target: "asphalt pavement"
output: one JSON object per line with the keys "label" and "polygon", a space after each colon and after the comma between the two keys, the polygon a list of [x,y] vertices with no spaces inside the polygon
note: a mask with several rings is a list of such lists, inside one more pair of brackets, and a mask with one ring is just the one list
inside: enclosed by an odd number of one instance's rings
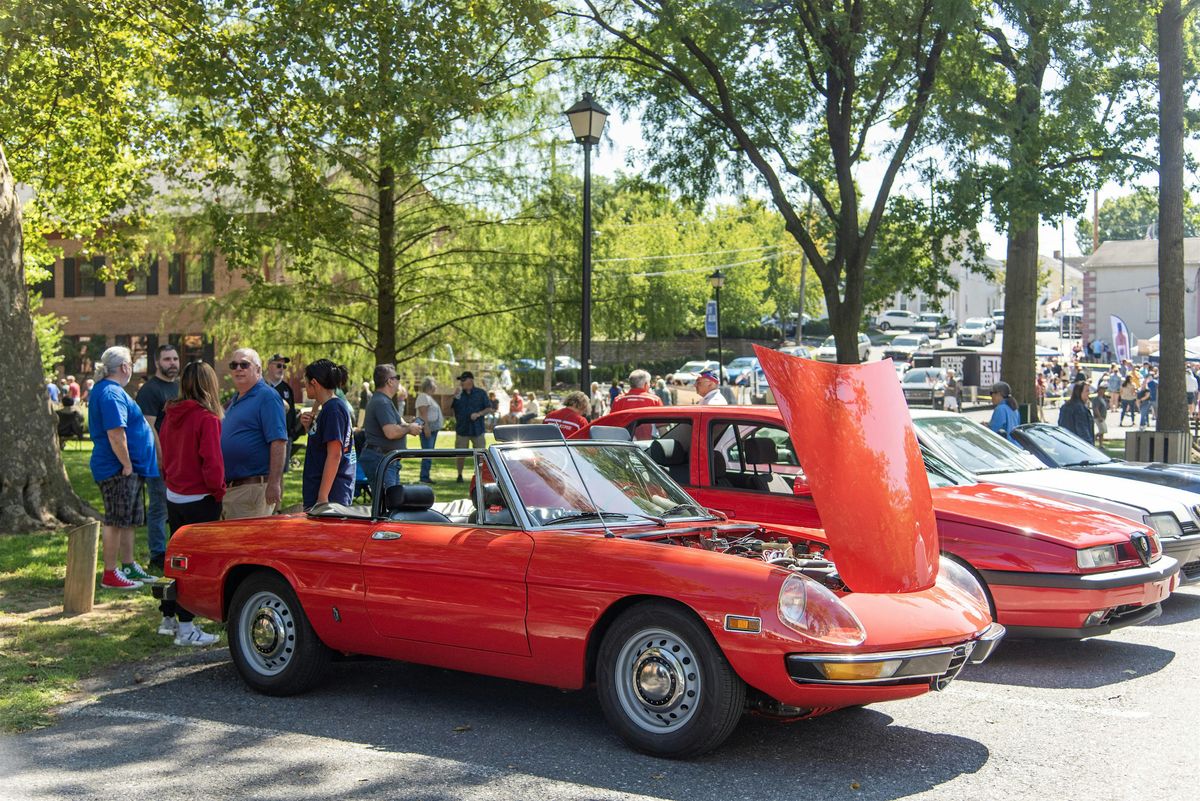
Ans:
{"label": "asphalt pavement", "polygon": [[968,667],[946,691],[783,725],[747,717],[719,751],[692,761],[664,761],[631,752],[607,729],[593,691],[568,692],[433,668],[369,660],[338,663],[322,686],[304,696],[280,699],[256,695],[242,685],[222,648],[119,669],[90,686],[88,697],[66,708],[54,727],[0,739],[0,800],[189,799],[468,799],[477,800],[673,799],[679,801],[726,801],[730,799],[1131,799],[1192,797],[1200,764],[1196,727],[1200,692],[1200,589],[1185,588],[1166,601],[1164,615],[1151,623],[1087,641],[1006,641],[986,665]]}

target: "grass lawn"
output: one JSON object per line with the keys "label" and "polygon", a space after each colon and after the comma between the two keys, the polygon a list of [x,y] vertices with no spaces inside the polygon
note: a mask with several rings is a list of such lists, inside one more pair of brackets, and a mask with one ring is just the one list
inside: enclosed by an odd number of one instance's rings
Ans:
{"label": "grass lawn", "polygon": [[[170,638],[157,634],[158,608],[148,591],[124,592],[97,588],[96,608],[86,615],[64,616],[61,605],[66,559],[66,536],[65,532],[0,536],[0,731],[20,731],[48,724],[52,720],[51,709],[69,698],[82,678],[112,665],[140,660],[175,650]],[[89,471],[91,443],[73,443],[62,456],[74,490],[97,510],[101,508],[99,492]],[[432,471],[436,500],[447,501],[466,496],[469,483],[457,483],[453,459],[436,459]],[[285,473],[283,506],[301,503],[301,468]],[[136,557],[143,565],[148,562],[145,526],[135,532]],[[419,463],[405,460],[401,470],[402,481],[416,481]],[[453,432],[439,434],[438,447],[453,448]],[[207,630],[220,630],[218,624],[204,623]]]}

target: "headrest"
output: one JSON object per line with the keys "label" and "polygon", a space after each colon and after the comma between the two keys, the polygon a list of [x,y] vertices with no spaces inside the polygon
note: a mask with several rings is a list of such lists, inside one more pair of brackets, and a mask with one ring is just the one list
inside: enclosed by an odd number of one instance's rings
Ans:
{"label": "headrest", "polygon": [[677,441],[670,439],[654,439],[649,448],[649,456],[656,463],[663,466],[682,465],[688,462],[688,454],[685,448]]}
{"label": "headrest", "polygon": [[724,477],[727,473],[727,468],[726,461],[723,455],[718,452],[713,452],[713,473],[712,477],[713,481]]}
{"label": "headrest", "polygon": [[416,511],[427,510],[433,505],[434,501],[433,489],[427,485],[417,484],[409,484],[407,485],[395,485],[388,487],[385,493],[385,508],[386,512]]}
{"label": "headrest", "polygon": [[773,439],[757,437],[744,440],[745,462],[751,464],[767,464],[776,462],[778,458],[778,449]]}
{"label": "headrest", "polygon": [[607,440],[627,442],[632,441],[632,436],[628,429],[618,426],[592,425],[587,430],[587,438],[593,440]]}
{"label": "headrest", "polygon": [[506,507],[507,505],[498,484],[489,482],[483,484],[483,503],[485,507]]}

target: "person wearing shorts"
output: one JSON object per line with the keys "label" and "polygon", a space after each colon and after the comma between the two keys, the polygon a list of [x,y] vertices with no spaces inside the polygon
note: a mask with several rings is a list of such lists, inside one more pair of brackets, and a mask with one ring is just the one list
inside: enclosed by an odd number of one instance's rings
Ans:
{"label": "person wearing shorts", "polygon": [[[466,371],[456,378],[460,383],[460,387],[454,394],[451,405],[455,415],[455,449],[471,448],[482,449],[486,447],[484,418],[491,409],[489,398],[484,390],[475,386],[473,372]],[[457,482],[463,483],[464,457],[457,457]]]}
{"label": "person wearing shorts", "polygon": [[137,403],[123,390],[133,375],[132,355],[128,349],[120,346],[107,349],[97,364],[95,376],[96,381],[88,401],[89,432],[94,444],[89,466],[101,493],[104,508],[102,549],[104,568],[100,586],[111,589],[131,590],[155,579],[134,560],[133,549],[134,528],[146,523],[144,478],[158,476],[158,461],[152,431]]}

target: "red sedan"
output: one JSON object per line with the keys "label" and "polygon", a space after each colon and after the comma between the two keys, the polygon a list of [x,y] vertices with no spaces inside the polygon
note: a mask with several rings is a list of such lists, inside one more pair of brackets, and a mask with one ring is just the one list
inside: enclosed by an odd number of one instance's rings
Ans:
{"label": "red sedan", "polygon": [[[1177,580],[1178,562],[1162,553],[1155,533],[1144,525],[1125,518],[1050,499],[1016,488],[977,483],[929,455],[925,456],[942,551],[975,574],[985,586],[995,618],[1013,635],[1073,638],[1094,636],[1157,617]],[[835,416],[845,415],[848,404],[836,397],[834,407],[817,414],[820,400],[804,399],[807,426],[790,431],[780,406],[677,406],[610,414],[595,423],[628,429],[637,443],[701,504],[737,520],[821,528],[831,511],[861,506],[861,486],[878,479],[870,463],[858,460],[857,445],[863,433],[848,438]],[[826,371],[843,369],[766,351],[760,354],[776,397],[799,384],[821,387],[823,378],[806,374],[801,380],[779,375],[772,358],[791,360],[802,370]],[[800,446],[839,466],[824,482],[824,498],[814,497],[813,472]]]}
{"label": "red sedan", "polygon": [[[482,451],[400,451],[400,458],[467,458],[475,467],[469,497],[438,503],[428,485],[379,487],[372,507],[317,506],[307,514],[196,525],[181,529],[168,544],[167,577],[155,589],[195,613],[227,622],[231,656],[246,684],[263,693],[285,696],[315,684],[333,652],[367,654],[573,689],[595,683],[605,716],[621,737],[638,750],[665,756],[690,756],[719,746],[747,710],[781,719],[812,717],[846,706],[911,697],[945,687],[966,664],[984,660],[1004,633],[991,619],[983,591],[967,571],[944,560],[911,523],[912,508],[897,517],[887,481],[863,488],[863,504],[876,511],[877,553],[839,546],[837,520],[828,535],[799,528],[721,520],[697,505],[639,447],[628,441],[564,441],[553,426],[498,427],[501,443]],[[911,427],[895,476],[921,474]]]}

